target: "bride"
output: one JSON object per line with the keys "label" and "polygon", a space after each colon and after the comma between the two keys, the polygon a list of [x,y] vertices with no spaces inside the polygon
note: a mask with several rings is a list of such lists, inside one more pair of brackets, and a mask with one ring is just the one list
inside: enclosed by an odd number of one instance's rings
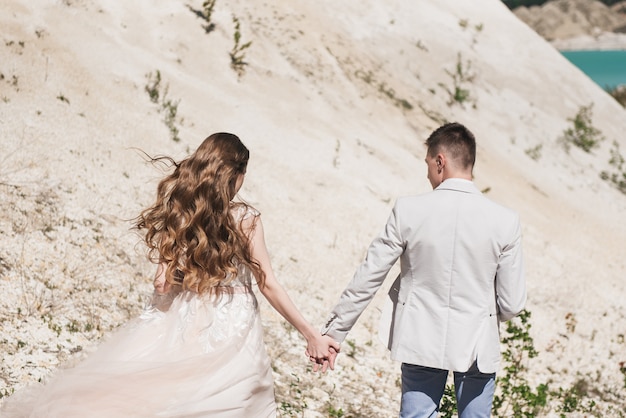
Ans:
{"label": "bride", "polygon": [[328,367],[332,351],[340,348],[330,337],[322,336],[304,319],[274,276],[266,246],[260,213],[247,204],[232,202],[243,182],[250,153],[237,136],[227,133],[217,133],[208,137],[190,157],[178,163],[165,156],[152,161],[167,160],[175,169],[158,184],[156,202],[140,214],[136,221],[137,228],[144,231],[150,259],[157,264],[154,295],[151,305],[139,316],[117,331],[93,353],[75,367],[59,370],[45,383],[26,388],[5,401],[0,416],[5,417],[218,417],[231,418],[276,416],[271,364],[264,346],[258,307],[252,288],[254,282],[273,308],[297,329],[307,341],[307,356],[315,362],[314,369]]}

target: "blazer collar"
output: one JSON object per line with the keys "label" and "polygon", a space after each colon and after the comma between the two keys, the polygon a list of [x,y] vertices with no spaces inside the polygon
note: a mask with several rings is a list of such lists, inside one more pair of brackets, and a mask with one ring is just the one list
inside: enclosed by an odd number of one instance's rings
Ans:
{"label": "blazer collar", "polygon": [[468,180],[457,178],[449,178],[442,182],[434,191],[443,190],[449,190],[462,192],[476,194],[482,194],[475,186],[473,182]]}

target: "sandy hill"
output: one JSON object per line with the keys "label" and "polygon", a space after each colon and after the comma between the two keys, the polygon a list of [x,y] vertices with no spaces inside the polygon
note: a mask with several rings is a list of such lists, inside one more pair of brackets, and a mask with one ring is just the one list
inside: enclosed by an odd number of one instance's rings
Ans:
{"label": "sandy hill", "polygon": [[[619,363],[626,361],[624,287],[626,236],[626,196],[600,175],[604,171],[621,175],[620,169],[608,161],[626,151],[626,111],[497,0],[360,1],[356,2],[281,0],[272,2],[216,1],[209,32],[201,15],[202,1],[147,0],[128,2],[93,0],[4,0],[0,17],[0,340],[0,396],[46,376],[61,363],[93,348],[99,339],[140,311],[150,294],[153,268],[145,260],[140,239],[130,228],[130,221],[153,197],[160,170],[145,163],[139,150],[182,158],[210,133],[227,130],[239,135],[253,153],[242,195],[262,212],[275,269],[297,304],[311,321],[320,325],[361,259],[370,240],[381,230],[396,197],[427,191],[423,141],[441,122],[457,120],[470,126],[480,142],[475,181],[492,199],[519,211],[523,220],[532,333],[539,356],[529,364],[531,383],[552,382],[554,388],[584,387],[603,417],[624,409],[624,375]],[[375,299],[346,341],[337,371],[321,377],[308,372],[302,339],[285,322],[263,304],[267,346],[274,362],[277,397],[283,416],[322,417],[340,409],[348,416],[385,417],[397,414],[399,369],[375,337],[381,298]],[[606,138],[589,153],[572,146],[568,152],[559,140],[578,112],[591,105],[593,126]],[[253,42],[242,54],[242,75],[230,67],[238,21],[241,45]],[[155,104],[146,90],[161,93]]]}

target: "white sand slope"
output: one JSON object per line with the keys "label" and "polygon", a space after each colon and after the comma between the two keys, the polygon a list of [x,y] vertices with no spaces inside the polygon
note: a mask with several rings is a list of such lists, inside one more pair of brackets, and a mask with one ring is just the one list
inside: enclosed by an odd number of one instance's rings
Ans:
{"label": "white sand slope", "polygon": [[[539,355],[530,365],[530,380],[566,387],[583,380],[604,416],[610,416],[626,397],[620,361],[626,361],[625,304],[626,197],[599,175],[608,169],[614,141],[626,156],[626,111],[497,0],[348,1],[217,1],[213,17],[214,30],[207,34],[198,15],[202,1],[2,0],[0,7],[0,288],[0,395],[5,395],[47,375],[62,362],[94,347],[98,339],[139,312],[150,292],[152,268],[144,259],[140,239],[130,228],[132,218],[152,200],[160,171],[144,163],[138,150],[181,158],[212,132],[228,131],[238,134],[253,152],[242,196],[262,212],[275,270],[297,304],[312,322],[320,325],[355,269],[371,239],[380,231],[397,196],[429,191],[422,142],[442,121],[461,121],[475,132],[480,146],[474,181],[493,199],[519,211],[523,220],[532,332]],[[398,412],[399,370],[375,337],[382,291],[350,334],[336,372],[321,377],[308,372],[302,338],[263,304],[267,345],[274,362],[277,396],[282,416],[323,417],[340,408],[354,416],[392,416]],[[593,104],[593,124],[607,138],[589,154],[575,147],[567,153],[557,141],[581,107]],[[158,69],[178,112],[179,143],[171,140],[158,105],[150,102],[145,86]],[[229,67],[234,30],[233,15],[239,19],[242,42],[253,41],[245,53],[245,73],[240,77]],[[467,103],[450,102],[458,61],[468,77],[458,85],[470,93]],[[534,160],[528,154],[532,148],[540,153]]]}

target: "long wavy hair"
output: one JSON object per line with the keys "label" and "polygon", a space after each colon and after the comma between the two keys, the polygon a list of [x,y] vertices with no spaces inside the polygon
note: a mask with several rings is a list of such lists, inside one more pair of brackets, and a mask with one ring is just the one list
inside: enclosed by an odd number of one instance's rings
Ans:
{"label": "long wavy hair", "polygon": [[156,202],[137,217],[135,225],[139,230],[146,229],[145,242],[148,247],[148,256],[154,263],[167,263],[165,277],[167,282],[198,293],[221,294],[225,288],[219,288],[235,279],[241,266],[248,267],[255,275],[259,284],[263,285],[265,276],[259,264],[251,255],[248,236],[242,227],[243,216],[233,216],[234,212],[248,213],[249,207],[244,203],[234,203],[237,180],[245,174],[250,152],[236,135],[228,133],[216,133],[207,137],[192,155],[179,162],[167,157],[149,158],[153,163],[162,162],[175,167],[174,171],[161,180],[158,186]]}

